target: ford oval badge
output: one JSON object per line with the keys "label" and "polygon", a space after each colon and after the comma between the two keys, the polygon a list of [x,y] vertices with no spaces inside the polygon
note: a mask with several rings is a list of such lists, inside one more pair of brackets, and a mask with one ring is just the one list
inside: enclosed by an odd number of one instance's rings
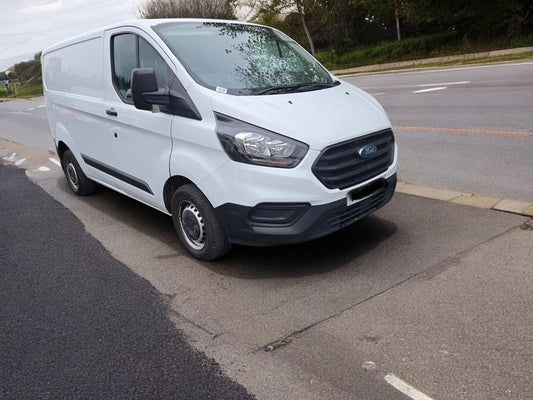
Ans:
{"label": "ford oval badge", "polygon": [[372,144],[370,144],[362,147],[358,150],[358,154],[363,158],[368,158],[372,156],[377,153],[377,149],[376,145]]}

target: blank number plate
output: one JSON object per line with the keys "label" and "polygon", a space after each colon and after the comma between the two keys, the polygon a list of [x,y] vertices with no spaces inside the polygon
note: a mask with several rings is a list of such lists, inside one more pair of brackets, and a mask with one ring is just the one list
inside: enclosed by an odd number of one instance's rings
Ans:
{"label": "blank number plate", "polygon": [[355,203],[365,199],[382,190],[386,185],[386,180],[382,178],[383,179],[378,179],[366,185],[350,191],[347,195],[347,205],[349,206]]}

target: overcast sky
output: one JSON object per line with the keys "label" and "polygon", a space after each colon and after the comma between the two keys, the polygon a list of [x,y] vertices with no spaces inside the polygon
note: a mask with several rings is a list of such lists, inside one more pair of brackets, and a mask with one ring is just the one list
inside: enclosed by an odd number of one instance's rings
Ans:
{"label": "overcast sky", "polygon": [[78,34],[113,23],[136,18],[135,13],[140,0],[0,0],[0,72],[5,70],[18,62],[32,59],[34,55],[52,44]]}

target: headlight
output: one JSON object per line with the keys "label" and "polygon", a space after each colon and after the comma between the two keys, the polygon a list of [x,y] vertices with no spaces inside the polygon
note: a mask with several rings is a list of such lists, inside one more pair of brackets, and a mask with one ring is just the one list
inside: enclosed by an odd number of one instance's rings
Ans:
{"label": "headlight", "polygon": [[217,134],[225,151],[232,160],[245,163],[267,166],[286,168],[292,168],[298,165],[308,151],[308,145],[270,131],[221,114],[215,113],[217,124]]}

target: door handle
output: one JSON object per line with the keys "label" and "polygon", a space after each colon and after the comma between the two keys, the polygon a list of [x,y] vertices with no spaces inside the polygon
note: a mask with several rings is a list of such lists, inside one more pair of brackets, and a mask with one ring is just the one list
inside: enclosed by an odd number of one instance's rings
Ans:
{"label": "door handle", "polygon": [[118,114],[115,110],[114,108],[111,108],[106,110],[106,114],[112,116],[118,116]]}

